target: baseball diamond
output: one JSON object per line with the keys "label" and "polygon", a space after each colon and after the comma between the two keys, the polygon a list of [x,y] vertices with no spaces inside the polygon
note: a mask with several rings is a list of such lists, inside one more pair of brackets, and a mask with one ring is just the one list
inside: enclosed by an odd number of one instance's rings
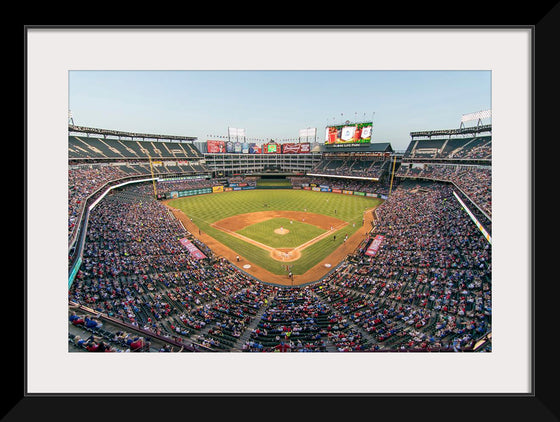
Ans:
{"label": "baseball diamond", "polygon": [[[225,257],[241,268],[249,262],[251,267],[243,270],[262,280],[284,285],[300,285],[315,281],[326,274],[363,241],[366,231],[371,229],[372,210],[382,201],[377,198],[361,197],[309,191],[289,190],[279,190],[269,191],[254,190],[248,191],[229,192],[193,197],[174,199],[166,202],[175,215],[182,221],[186,228],[216,253]],[[288,279],[287,274],[291,270],[293,278]],[[274,230],[283,230],[283,234],[277,234]],[[241,258],[239,262],[235,259],[239,254]],[[238,209],[243,212],[235,214]]]}

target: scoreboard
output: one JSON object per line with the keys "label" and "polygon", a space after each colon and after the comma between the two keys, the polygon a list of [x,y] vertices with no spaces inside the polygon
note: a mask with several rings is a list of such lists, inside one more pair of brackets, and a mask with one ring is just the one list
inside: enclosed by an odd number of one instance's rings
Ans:
{"label": "scoreboard", "polygon": [[326,127],[325,140],[325,144],[329,145],[344,144],[364,144],[371,143],[372,131],[373,126],[372,122],[352,123],[347,122],[343,125],[331,126]]}

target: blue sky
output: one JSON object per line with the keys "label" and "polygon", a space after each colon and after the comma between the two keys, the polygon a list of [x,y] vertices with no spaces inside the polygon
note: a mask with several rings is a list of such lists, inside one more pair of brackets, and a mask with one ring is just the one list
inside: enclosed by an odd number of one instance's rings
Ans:
{"label": "blue sky", "polygon": [[284,140],[297,139],[300,128],[317,128],[317,140],[323,142],[325,127],[329,124],[373,118],[373,142],[390,142],[395,150],[404,150],[409,145],[411,131],[458,128],[462,114],[491,109],[491,71],[334,71],[330,70],[316,71],[164,71],[69,71],[69,105],[75,125],[135,132],[193,136],[200,140],[215,139],[217,135],[226,136],[228,127],[245,128],[247,138]]}

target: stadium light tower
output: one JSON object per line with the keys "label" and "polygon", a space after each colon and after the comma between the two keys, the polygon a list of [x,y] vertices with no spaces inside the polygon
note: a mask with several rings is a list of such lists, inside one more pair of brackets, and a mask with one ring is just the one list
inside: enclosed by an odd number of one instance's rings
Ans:
{"label": "stadium light tower", "polygon": [[314,138],[316,142],[316,139],[317,129],[308,127],[304,129],[300,129],[299,132],[298,142],[301,142],[301,138],[305,138],[305,142],[309,140],[309,138]]}
{"label": "stadium light tower", "polygon": [[246,137],[246,130],[243,128],[238,128],[228,127],[228,140],[231,140],[231,138],[235,138],[236,141],[239,141],[240,136],[241,137],[243,141]]}
{"label": "stadium light tower", "polygon": [[472,113],[470,113],[462,115],[460,126],[460,129],[464,128],[464,123],[470,121],[477,120],[477,128],[482,124],[482,120],[489,118],[491,118],[492,114],[492,110],[483,110],[485,111],[480,111]]}

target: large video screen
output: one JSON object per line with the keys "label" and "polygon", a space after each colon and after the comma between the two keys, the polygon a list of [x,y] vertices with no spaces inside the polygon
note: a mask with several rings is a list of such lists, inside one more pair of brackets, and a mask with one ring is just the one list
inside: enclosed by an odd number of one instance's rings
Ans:
{"label": "large video screen", "polygon": [[366,122],[364,123],[347,124],[334,126],[328,126],[326,129],[326,135],[325,144],[331,145],[338,144],[355,144],[370,143],[372,134],[372,122]]}

